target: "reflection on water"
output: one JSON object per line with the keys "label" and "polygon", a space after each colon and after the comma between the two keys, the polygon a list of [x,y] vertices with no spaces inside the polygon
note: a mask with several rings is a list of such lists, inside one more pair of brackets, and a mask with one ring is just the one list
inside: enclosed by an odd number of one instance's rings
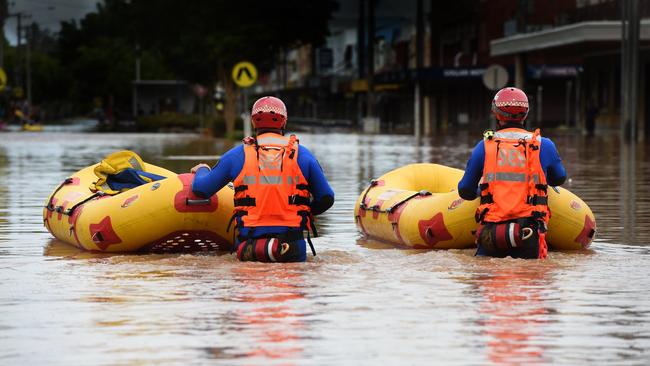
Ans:
{"label": "reflection on water", "polygon": [[498,268],[487,266],[484,274],[479,274],[475,281],[476,288],[485,300],[479,304],[482,319],[480,324],[489,339],[487,343],[489,360],[498,365],[530,365],[539,364],[545,361],[544,354],[544,344],[540,344],[536,341],[543,335],[545,323],[549,321],[548,316],[552,310],[548,308],[545,299],[545,292],[552,284],[550,279],[552,268],[539,268],[523,266],[519,263],[515,263],[510,266]]}
{"label": "reflection on water", "polygon": [[303,312],[307,309],[300,309],[300,300],[304,300],[305,294],[301,289],[304,285],[302,269],[270,267],[266,265],[252,264],[246,264],[232,269],[233,281],[238,284],[231,296],[231,301],[238,301],[245,305],[233,312],[234,325],[232,330],[251,340],[253,344],[244,356],[248,358],[269,359],[284,359],[284,365],[289,360],[300,358],[304,348],[300,345],[302,332],[306,326],[302,320]]}
{"label": "reflection on water", "polygon": [[599,222],[597,238],[590,252],[579,254],[551,252],[547,262],[474,258],[472,250],[428,251],[395,249],[389,245],[359,237],[352,219],[354,201],[370,179],[412,162],[434,162],[462,168],[480,134],[462,132],[417,142],[409,136],[301,135],[301,140],[319,159],[336,192],[337,202],[318,222],[323,236],[314,240],[319,254],[306,263],[274,265],[238,262],[230,253],[203,255],[111,255],[83,252],[52,239],[42,226],[41,209],[50,191],[70,173],[93,163],[116,149],[132,149],[148,161],[182,173],[202,159],[222,154],[232,143],[190,135],[152,134],[86,134],[76,133],[0,134],[0,314],[0,364],[27,364],[187,365],[219,362],[230,365],[307,364],[418,364],[477,365],[568,364],[647,365],[650,340],[650,200],[647,189],[650,178],[649,147],[620,145],[617,136],[553,136],[571,178],[566,186],[590,204]]}
{"label": "reflection on water", "polygon": [[637,145],[636,141],[628,142],[621,142],[619,182],[620,180],[620,198],[621,206],[620,213],[622,220],[623,236],[622,241],[626,243],[637,243],[637,219],[636,215],[637,207],[637,196],[636,192],[637,172]]}

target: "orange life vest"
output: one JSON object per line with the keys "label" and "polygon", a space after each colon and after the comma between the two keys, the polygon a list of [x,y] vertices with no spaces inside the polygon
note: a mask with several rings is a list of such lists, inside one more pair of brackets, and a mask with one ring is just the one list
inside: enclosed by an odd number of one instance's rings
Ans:
{"label": "orange life vest", "polygon": [[548,209],[547,184],[546,178],[540,162],[540,153],[541,137],[538,129],[533,133],[517,128],[507,128],[495,132],[489,131],[484,136],[485,156],[482,181],[480,185],[481,193],[481,203],[477,210],[477,222],[499,222],[528,217],[540,219],[547,223],[550,213]]}
{"label": "orange life vest", "polygon": [[310,201],[310,194],[308,190],[308,183],[302,173],[298,164],[298,141],[295,135],[288,137],[272,133],[264,133],[251,142],[244,142],[245,161],[242,170],[234,182],[234,215],[241,217],[244,227],[280,226],[299,228],[311,226]]}

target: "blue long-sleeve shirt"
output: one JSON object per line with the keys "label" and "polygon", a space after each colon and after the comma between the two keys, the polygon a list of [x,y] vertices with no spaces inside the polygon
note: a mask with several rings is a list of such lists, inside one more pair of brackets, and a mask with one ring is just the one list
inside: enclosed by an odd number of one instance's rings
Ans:
{"label": "blue long-sleeve shirt", "polygon": [[[231,149],[223,155],[218,163],[210,170],[206,168],[201,168],[196,172],[192,187],[194,194],[203,197],[210,197],[238,176],[243,168],[245,159],[244,146],[240,145]],[[298,157],[298,164],[302,173],[309,185],[309,190],[313,198],[311,205],[311,210],[314,215],[318,215],[331,207],[334,201],[334,193],[328,182],[320,165],[308,149],[299,144]],[[257,227],[254,235],[277,234],[285,233],[288,229],[284,227]],[[249,228],[239,226],[239,235],[247,236]]]}
{"label": "blue long-sleeve shirt", "polygon": [[[460,197],[466,200],[474,200],[477,196],[478,185],[483,173],[485,154],[484,142],[482,139],[475,147],[467,164],[464,176],[458,184],[458,190]],[[566,179],[566,172],[554,143],[548,138],[542,137],[540,148],[540,161],[549,186],[558,186],[564,183]]]}

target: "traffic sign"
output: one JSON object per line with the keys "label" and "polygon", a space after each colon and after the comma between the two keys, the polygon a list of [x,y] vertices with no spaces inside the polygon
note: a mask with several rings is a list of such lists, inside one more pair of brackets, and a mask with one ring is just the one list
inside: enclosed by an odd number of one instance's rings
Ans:
{"label": "traffic sign", "polygon": [[6,86],[7,78],[5,71],[1,68],[0,69],[0,91],[4,90]]}
{"label": "traffic sign", "polygon": [[502,66],[497,64],[493,64],[488,67],[485,71],[483,75],[483,82],[486,87],[491,90],[497,90],[505,87],[507,83],[509,78],[507,70]]}
{"label": "traffic sign", "polygon": [[232,76],[233,80],[239,87],[246,88],[252,86],[256,82],[257,78],[257,71],[255,67],[251,62],[243,61],[236,64],[232,71]]}

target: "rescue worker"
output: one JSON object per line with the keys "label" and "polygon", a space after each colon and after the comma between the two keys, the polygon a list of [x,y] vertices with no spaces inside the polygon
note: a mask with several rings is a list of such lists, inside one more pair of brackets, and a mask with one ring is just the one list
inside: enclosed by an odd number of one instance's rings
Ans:
{"label": "rescue worker", "polygon": [[252,108],[251,119],[256,136],[244,138],[244,144],[227,151],[212,169],[204,163],[190,169],[195,175],[191,190],[197,195],[208,198],[232,181],[234,185],[234,210],[233,219],[237,228],[236,249],[238,258],[242,261],[287,262],[306,261],[307,251],[303,232],[307,231],[307,239],[315,256],[310,233],[317,235],[313,217],[322,213],[331,207],[334,201],[334,194],[318,162],[307,148],[299,144],[295,135],[285,136],[287,113],[284,103],[278,98],[268,96],[257,99]]}
{"label": "rescue worker", "polygon": [[476,255],[483,256],[523,258],[547,258],[547,247],[545,237],[548,220],[551,214],[548,208],[547,190],[549,186],[560,186],[566,179],[566,173],[554,143],[549,139],[540,136],[539,129],[529,132],[523,127],[529,108],[527,96],[521,89],[507,87],[497,92],[492,103],[492,111],[497,120],[497,131],[487,130],[484,134],[484,139],[476,145],[467,164],[465,173],[458,185],[459,196],[466,200],[472,200],[480,195],[480,204],[476,213],[476,219],[480,224],[476,234],[478,249]]}

